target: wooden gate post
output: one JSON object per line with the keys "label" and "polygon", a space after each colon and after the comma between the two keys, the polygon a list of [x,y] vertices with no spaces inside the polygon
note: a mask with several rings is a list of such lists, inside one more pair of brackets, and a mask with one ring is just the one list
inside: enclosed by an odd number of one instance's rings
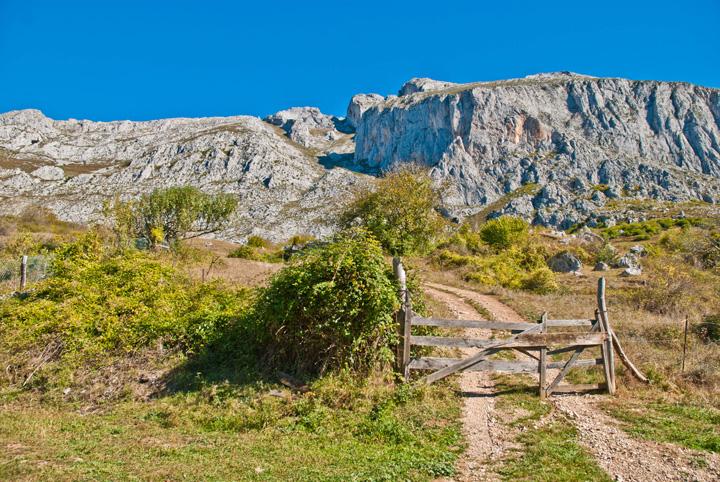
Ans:
{"label": "wooden gate post", "polygon": [[27,271],[28,257],[27,255],[23,255],[21,260],[20,277],[20,291],[23,291],[25,289],[27,280]]}
{"label": "wooden gate post", "polygon": [[396,360],[397,369],[403,376],[405,380],[409,380],[410,349],[411,345],[411,331],[412,307],[409,292],[407,288],[406,273],[399,257],[393,257],[393,268],[395,276],[398,280],[400,287],[400,291],[401,307],[397,314],[399,341],[397,349]]}
{"label": "wooden gate post", "polygon": [[606,382],[608,391],[611,395],[615,393],[615,367],[613,345],[613,333],[609,325],[605,291],[606,285],[604,277],[600,277],[598,281],[597,297],[600,329],[607,335],[607,339],[603,343],[601,348]]}
{"label": "wooden gate post", "polygon": [[[547,346],[540,347],[539,360],[539,394],[541,401],[547,397],[546,381],[547,371]],[[541,319],[541,333],[547,333],[547,312],[543,312]]]}

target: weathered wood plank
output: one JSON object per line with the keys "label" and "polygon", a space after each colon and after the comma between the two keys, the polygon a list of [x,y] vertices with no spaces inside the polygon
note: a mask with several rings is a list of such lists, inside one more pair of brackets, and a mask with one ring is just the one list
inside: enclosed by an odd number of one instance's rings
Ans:
{"label": "weathered wood plank", "polygon": [[[546,385],[547,369],[547,347],[545,345],[540,348],[538,365],[539,377],[539,396],[541,400],[547,397]],[[547,312],[543,312],[541,320],[541,334],[546,334],[547,328]]]}
{"label": "weathered wood plank", "polygon": [[[416,358],[410,361],[410,369],[415,370],[438,370],[463,360],[458,358],[428,357]],[[486,360],[489,362],[503,362],[499,365],[495,365],[482,362],[467,368],[463,371],[492,371],[495,366],[505,366],[505,362],[516,364],[522,364],[522,366],[530,369],[526,371],[523,367],[523,373],[538,373],[538,363],[535,361],[518,361],[496,360]],[[575,362],[574,367],[588,367],[602,364],[602,358],[595,359],[580,359]],[[565,361],[547,362],[547,369],[557,369],[561,368],[565,365]]]}
{"label": "weathered wood plank", "polygon": [[511,347],[536,347],[554,345],[579,346],[592,346],[601,345],[607,338],[607,333],[522,333],[516,337],[509,346]]}
{"label": "weathered wood plank", "polygon": [[412,324],[418,326],[430,326],[456,328],[469,328],[499,330],[506,330],[516,332],[521,332],[538,325],[534,323],[517,322],[504,322],[484,320],[463,320],[451,319],[429,318],[415,316],[412,321]]}
{"label": "weathered wood plank", "polygon": [[607,386],[604,382],[599,384],[585,384],[563,385],[559,385],[553,389],[553,393],[570,393],[590,391],[606,390]]}
{"label": "weathered wood plank", "polygon": [[[511,344],[518,335],[516,335],[505,340],[500,341],[492,347],[488,347],[480,352],[431,374],[422,379],[424,383],[429,384],[446,377],[456,372],[460,371],[481,361],[483,361],[489,356],[498,351],[498,349],[509,344]],[[522,333],[526,334],[538,331],[541,325],[533,324],[531,328]]]}
{"label": "weathered wood plank", "polygon": [[[492,371],[518,373],[537,373],[537,363],[528,361],[494,360],[486,360],[468,367],[463,371]],[[460,361],[460,359],[423,357],[424,358],[413,359],[410,363],[410,370],[436,370],[444,368]]]}
{"label": "weathered wood plank", "polygon": [[461,347],[468,348],[484,348],[496,344],[498,340],[488,340],[468,338],[432,336],[418,336],[412,335],[410,339],[412,345],[427,346]]}
{"label": "weathered wood plank", "polygon": [[586,319],[559,319],[555,320],[547,320],[547,327],[559,327],[582,326],[592,326],[596,320]]}
{"label": "weathered wood plank", "polygon": [[[613,347],[611,339],[606,339],[601,347],[602,355],[604,362],[604,371],[606,383],[608,391],[611,395],[615,393],[615,384],[614,361]],[[598,280],[597,298],[598,304],[598,318],[601,331],[606,334],[610,334],[605,293],[605,278],[601,276]]]}

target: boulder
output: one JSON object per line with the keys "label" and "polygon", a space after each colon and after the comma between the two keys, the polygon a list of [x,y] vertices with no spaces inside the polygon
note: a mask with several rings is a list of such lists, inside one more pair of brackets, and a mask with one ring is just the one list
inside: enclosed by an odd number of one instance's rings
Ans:
{"label": "boulder", "polygon": [[637,256],[643,256],[646,254],[646,250],[644,246],[640,245],[635,245],[630,248],[630,253],[631,253]]}
{"label": "boulder", "polygon": [[564,251],[556,254],[547,261],[547,263],[551,270],[555,272],[568,273],[578,271],[582,268],[582,263],[578,258],[568,251]]}
{"label": "boulder", "polygon": [[35,177],[45,181],[58,181],[63,180],[65,176],[64,171],[61,167],[55,166],[46,165],[34,170],[30,174]]}
{"label": "boulder", "polygon": [[608,271],[609,269],[609,265],[603,262],[597,262],[593,270],[596,271]]}
{"label": "boulder", "polygon": [[631,253],[629,253],[619,258],[615,265],[618,268],[640,268],[640,263],[636,255]]}
{"label": "boulder", "polygon": [[642,274],[642,270],[639,266],[637,267],[633,267],[624,269],[621,273],[620,276],[625,277],[638,276]]}

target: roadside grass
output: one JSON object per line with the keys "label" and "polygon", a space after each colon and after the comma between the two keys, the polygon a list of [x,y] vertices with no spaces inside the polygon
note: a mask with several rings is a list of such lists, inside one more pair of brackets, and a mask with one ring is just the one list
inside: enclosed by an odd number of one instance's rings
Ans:
{"label": "roadside grass", "polygon": [[577,443],[577,431],[569,420],[552,411],[551,405],[539,399],[536,387],[527,381],[527,377],[503,375],[495,377],[498,394],[496,408],[503,413],[511,415],[512,419],[505,422],[516,435],[515,440],[521,447],[517,449],[508,457],[499,462],[496,471],[504,480],[564,481],[584,480],[589,481],[610,481],[610,477],[599,467],[591,455]]}
{"label": "roadside grass", "polygon": [[720,410],[708,407],[701,407],[687,404],[656,401],[648,403],[623,403],[619,401],[611,401],[602,407],[612,416],[622,422],[622,428],[630,434],[648,440],[673,443],[692,449],[720,453]]}
{"label": "roadside grass", "polygon": [[418,389],[391,386],[378,380],[365,382],[334,375],[314,382],[306,394],[292,394],[286,389],[261,384],[237,387],[226,383],[208,384],[192,392],[179,392],[147,401],[125,401],[88,412],[79,404],[64,402],[48,403],[33,399],[32,395],[6,396],[0,399],[0,479],[59,479],[88,480],[107,479],[174,480],[182,478],[216,480],[426,480],[453,474],[455,461],[463,446],[459,422],[460,402],[445,384]]}

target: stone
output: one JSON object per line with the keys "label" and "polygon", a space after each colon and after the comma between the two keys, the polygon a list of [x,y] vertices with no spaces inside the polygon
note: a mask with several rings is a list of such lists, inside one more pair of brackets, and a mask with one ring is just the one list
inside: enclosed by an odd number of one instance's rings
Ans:
{"label": "stone", "polygon": [[46,165],[34,170],[30,174],[35,177],[45,181],[58,181],[63,180],[65,176],[64,171],[61,167]]}
{"label": "stone", "polygon": [[593,269],[595,271],[608,271],[610,267],[609,266],[609,265],[603,262],[597,262]]}
{"label": "stone", "polygon": [[646,254],[646,250],[644,246],[642,245],[635,245],[631,247],[629,251],[633,254],[637,256],[642,256]]}
{"label": "stone", "polygon": [[642,274],[642,270],[639,266],[637,267],[630,267],[623,270],[619,275],[625,277],[638,276]]}
{"label": "stone", "polygon": [[552,256],[547,262],[550,269],[555,272],[567,273],[579,271],[582,267],[581,261],[571,253],[567,251],[563,251]]}
{"label": "stone", "polygon": [[618,268],[640,268],[640,263],[636,255],[631,253],[628,253],[618,259],[615,265]]}

